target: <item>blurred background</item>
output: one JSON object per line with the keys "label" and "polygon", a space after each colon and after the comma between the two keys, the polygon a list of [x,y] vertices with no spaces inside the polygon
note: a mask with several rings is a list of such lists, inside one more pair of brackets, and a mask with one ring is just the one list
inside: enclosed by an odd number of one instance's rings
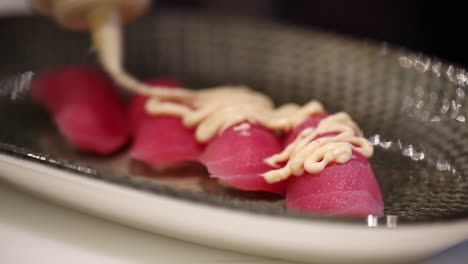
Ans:
{"label": "blurred background", "polygon": [[[339,0],[257,0],[246,1],[225,0],[153,0],[153,8],[165,7],[190,8],[213,11],[218,13],[237,14],[265,18],[305,27],[311,27],[334,32],[396,44],[437,57],[441,59],[468,67],[468,54],[466,50],[468,46],[466,15],[468,4],[463,1],[429,1],[415,0],[411,1],[397,0],[355,0],[351,1]],[[30,0],[0,0],[0,14],[10,13],[20,10],[28,9]]]}
{"label": "blurred background", "polygon": [[244,1],[222,0],[159,0],[153,5],[168,7],[187,7],[213,10],[220,13],[239,14],[268,18],[305,27],[312,27],[354,36],[382,41],[404,46],[413,50],[420,51],[450,62],[468,66],[468,45],[466,15],[467,2],[441,1],[428,1],[416,0],[412,1],[396,0],[356,0],[352,1],[338,0],[262,0]]}

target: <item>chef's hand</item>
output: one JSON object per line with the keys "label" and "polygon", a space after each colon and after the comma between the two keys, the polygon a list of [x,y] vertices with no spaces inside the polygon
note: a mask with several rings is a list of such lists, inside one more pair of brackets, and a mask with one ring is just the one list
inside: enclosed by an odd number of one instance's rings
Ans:
{"label": "chef's hand", "polygon": [[63,27],[74,30],[87,30],[89,27],[89,15],[96,7],[103,6],[111,6],[117,8],[119,11],[123,22],[127,22],[132,20],[143,14],[149,7],[151,0],[32,0],[33,7],[40,12],[52,17]]}

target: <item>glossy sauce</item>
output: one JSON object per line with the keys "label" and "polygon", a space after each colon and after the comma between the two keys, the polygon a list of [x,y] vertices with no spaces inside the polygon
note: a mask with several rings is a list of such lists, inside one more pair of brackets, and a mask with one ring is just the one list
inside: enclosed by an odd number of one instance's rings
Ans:
{"label": "glossy sauce", "polygon": [[[194,92],[192,96],[186,99],[176,96],[177,102],[169,101],[155,97],[150,98],[145,106],[148,113],[156,115],[169,115],[181,117],[183,124],[188,127],[194,127],[196,139],[204,144],[228,127],[235,125],[234,129],[241,130],[242,135],[248,135],[249,123],[257,123],[271,130],[286,132],[303,122],[310,117],[324,112],[323,106],[318,101],[312,101],[302,106],[295,104],[288,104],[275,108],[273,103],[269,97],[243,86],[223,86]],[[292,175],[299,176],[306,171],[312,174],[319,173],[331,162],[344,163],[352,159],[352,150],[356,151],[366,157],[370,157],[373,152],[373,147],[363,136],[359,128],[347,113],[338,113],[323,119],[315,129],[311,128],[304,129],[293,142],[288,145],[282,152],[268,158],[264,161],[273,167],[278,167],[279,163],[287,162],[284,167],[268,171],[262,175],[268,183],[273,183],[286,179]],[[337,135],[316,139],[319,135],[334,133]]]}
{"label": "glossy sauce", "polygon": [[[264,161],[276,168],[278,163],[287,162],[285,166],[281,168],[267,172],[262,175],[268,183],[272,183],[280,181],[285,179],[292,175],[297,176],[301,175],[306,171],[311,174],[315,174],[321,172],[330,162],[345,163],[352,159],[352,151],[355,150],[368,159],[373,153],[373,147],[367,139],[363,138],[360,130],[348,114],[341,112],[322,119],[317,128],[307,128],[302,131],[293,142],[291,142],[282,152],[269,157]],[[328,136],[316,139],[319,135],[337,133],[333,136]]]}

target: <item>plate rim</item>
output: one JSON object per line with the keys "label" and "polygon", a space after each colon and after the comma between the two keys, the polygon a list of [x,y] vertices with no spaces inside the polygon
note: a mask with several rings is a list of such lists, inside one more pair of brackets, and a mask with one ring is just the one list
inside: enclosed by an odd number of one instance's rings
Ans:
{"label": "plate rim", "polygon": [[[359,218],[350,218],[328,215],[323,215],[310,213],[306,214],[301,213],[289,212],[282,213],[266,208],[261,208],[237,204],[234,199],[217,199],[215,196],[201,192],[196,192],[185,190],[181,190],[168,186],[162,185],[147,179],[133,175],[121,174],[96,169],[89,165],[78,163],[72,160],[62,159],[46,154],[0,141],[0,155],[6,155],[28,161],[65,171],[70,172],[82,177],[89,178],[143,192],[162,197],[167,197],[178,200],[224,208],[239,212],[245,212],[257,215],[264,215],[290,219],[299,219],[307,221],[320,221],[338,223],[360,226],[367,226],[367,219]],[[415,226],[427,224],[456,222],[462,220],[468,221],[468,216],[454,216],[433,220],[420,220],[416,222],[406,221],[398,222],[398,228],[405,226]],[[384,217],[380,217],[378,221],[382,221]]]}
{"label": "plate rim", "polygon": [[[468,237],[468,220],[440,223],[431,223],[393,228],[373,228],[330,221],[305,221],[304,219],[271,217],[267,215],[246,213],[199,203],[193,203],[169,197],[153,195],[133,189],[82,176],[74,172],[61,170],[44,164],[7,155],[0,153],[0,165],[3,169],[0,178],[8,182],[60,204],[116,222],[136,228],[214,247],[252,254],[298,261],[309,261],[318,257],[331,260],[347,260],[352,259],[365,261],[372,260],[414,260],[421,259],[462,241]],[[198,221],[185,222],[192,213],[197,215]],[[229,225],[216,223],[212,219],[227,221]],[[437,235],[438,239],[420,239]],[[244,231],[248,225],[253,225],[251,230]],[[122,206],[130,211],[121,212]],[[280,244],[276,241],[281,236]],[[61,188],[50,188],[54,185]],[[338,251],[341,254],[331,254]],[[30,177],[35,177],[33,182]]]}

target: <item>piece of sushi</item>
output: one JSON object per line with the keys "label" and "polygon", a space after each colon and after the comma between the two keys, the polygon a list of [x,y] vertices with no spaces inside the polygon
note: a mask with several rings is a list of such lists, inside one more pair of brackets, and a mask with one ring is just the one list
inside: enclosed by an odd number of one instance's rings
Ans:
{"label": "piece of sushi", "polygon": [[31,92],[33,99],[45,107],[52,117],[62,135],[78,149],[103,155],[110,154],[122,147],[128,140],[130,135],[125,111],[125,106],[119,97],[116,89],[104,73],[84,66],[68,66],[54,69],[39,74],[33,81],[31,87]]}
{"label": "piece of sushi", "polygon": [[[177,163],[187,161],[197,161],[203,149],[203,145],[196,141],[194,134],[194,129],[185,127],[182,123],[181,118],[172,116],[162,115],[150,115],[144,110],[144,106],[148,98],[143,96],[137,95],[132,98],[129,106],[128,111],[133,137],[133,142],[129,153],[132,158],[146,163],[150,165],[163,167],[176,165]],[[163,86],[176,89],[181,86],[177,81],[169,78],[155,78],[146,82],[152,85]]]}
{"label": "piece of sushi", "polygon": [[[369,215],[382,216],[384,208],[381,192],[378,183],[375,178],[370,162],[359,153],[353,151],[351,160],[343,164],[336,163],[332,163],[326,166],[324,170],[316,174],[310,174],[306,172],[300,176],[291,176],[288,180],[285,203],[288,210],[354,217],[361,217]],[[316,127],[325,116],[316,116],[310,118],[296,128],[287,140],[286,144],[292,142],[299,133],[304,129],[308,127]],[[317,138],[334,135],[332,134],[318,136]]]}
{"label": "piece of sushi", "polygon": [[282,148],[278,139],[272,132],[258,125],[254,125],[247,123],[243,123],[238,125],[227,128],[219,135],[209,142],[205,150],[200,159],[202,163],[206,166],[211,176],[216,178],[227,185],[241,190],[256,191],[265,191],[280,194],[284,193],[286,185],[284,181],[272,184],[267,183],[261,175],[263,173],[274,168],[264,162],[264,159],[276,153],[280,152]]}

